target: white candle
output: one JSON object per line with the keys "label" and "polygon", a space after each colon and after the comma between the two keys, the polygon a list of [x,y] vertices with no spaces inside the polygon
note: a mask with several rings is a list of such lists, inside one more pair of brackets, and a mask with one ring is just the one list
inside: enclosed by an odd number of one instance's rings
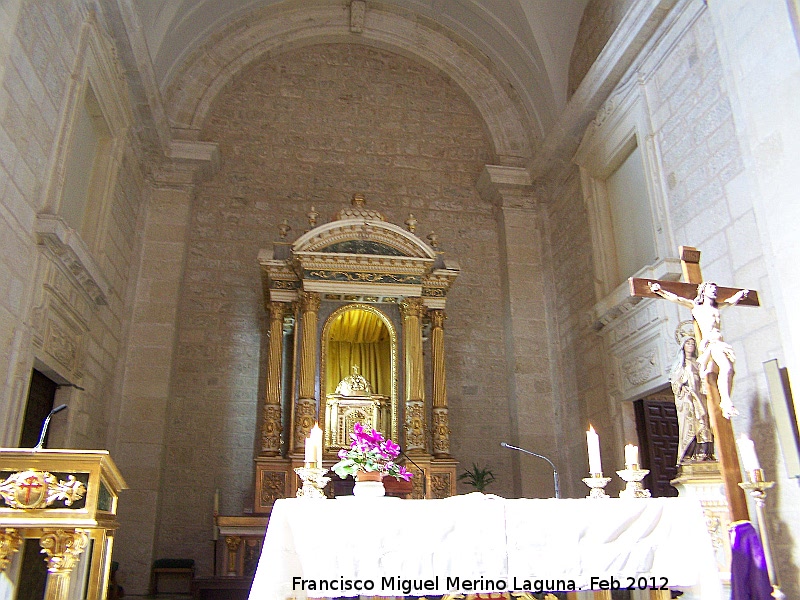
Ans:
{"label": "white candle", "polygon": [[317,468],[322,468],[322,432],[317,423],[316,422],[310,433],[310,438],[312,441],[314,457],[313,458],[314,466]]}
{"label": "white candle", "polygon": [[754,447],[754,442],[745,435],[743,433],[737,441],[738,446],[743,468],[747,471],[753,471],[761,468]]}
{"label": "white candle", "polygon": [[638,446],[627,444],[624,449],[625,461],[625,465],[627,469],[634,465],[639,465]]}
{"label": "white candle", "polygon": [[216,518],[219,514],[219,490],[220,489],[216,488],[214,493],[213,504],[213,514],[214,518],[212,538],[214,541],[218,541],[218,528]]}
{"label": "white candle", "polygon": [[599,438],[594,429],[590,424],[590,428],[587,432],[587,441],[589,460],[589,468],[590,474],[601,474],[602,472],[600,453]]}
{"label": "white candle", "polygon": [[310,466],[314,466],[313,464],[315,461],[315,453],[313,445],[313,439],[309,436],[305,441],[305,449],[304,462]]}

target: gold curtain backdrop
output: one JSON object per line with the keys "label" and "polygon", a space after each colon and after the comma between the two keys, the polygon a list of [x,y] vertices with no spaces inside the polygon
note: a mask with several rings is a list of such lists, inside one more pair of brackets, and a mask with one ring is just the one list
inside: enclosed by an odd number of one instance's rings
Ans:
{"label": "gold curtain backdrop", "polygon": [[373,394],[390,396],[391,386],[391,340],[388,328],[377,315],[369,311],[358,309],[343,312],[331,325],[328,333],[327,348],[325,395],[333,393],[341,380],[352,373],[352,366],[357,365],[361,374],[371,384]]}

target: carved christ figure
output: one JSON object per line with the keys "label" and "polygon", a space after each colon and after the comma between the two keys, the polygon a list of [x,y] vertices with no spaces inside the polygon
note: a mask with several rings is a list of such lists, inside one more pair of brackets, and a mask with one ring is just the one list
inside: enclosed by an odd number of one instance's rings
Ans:
{"label": "carved christ figure", "polygon": [[717,385],[720,397],[720,408],[724,417],[728,419],[739,413],[733,405],[731,398],[733,384],[735,355],[732,347],[723,340],[720,328],[720,309],[737,303],[747,296],[749,290],[740,290],[730,297],[722,301],[717,302],[717,284],[709,282],[704,282],[698,285],[696,297],[692,300],[664,290],[658,282],[649,282],[648,286],[651,291],[661,297],[689,308],[702,336],[699,348],[698,361],[703,379],[716,368],[718,372],[718,380]]}

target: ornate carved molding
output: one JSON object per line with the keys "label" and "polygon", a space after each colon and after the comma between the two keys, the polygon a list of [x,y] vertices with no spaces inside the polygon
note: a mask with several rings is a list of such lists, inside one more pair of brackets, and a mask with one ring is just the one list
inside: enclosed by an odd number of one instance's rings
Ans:
{"label": "ornate carved molding", "polygon": [[91,256],[86,246],[76,231],[68,226],[61,217],[49,214],[41,214],[36,217],[35,230],[38,243],[44,248],[49,258],[58,265],[75,286],[82,291],[97,305],[107,305],[111,287],[105,279],[100,268]]}
{"label": "ornate carved molding", "polygon": [[432,419],[433,431],[433,455],[438,458],[450,456],[450,434],[448,410],[446,407],[434,407]]}
{"label": "ornate carved molding", "polygon": [[640,354],[627,359],[621,363],[620,368],[623,375],[630,387],[637,387],[659,376],[661,371],[656,350],[650,347]]}
{"label": "ornate carved molding", "polygon": [[14,473],[0,483],[0,496],[9,508],[27,510],[47,508],[57,501],[63,501],[66,506],[70,506],[75,502],[83,498],[86,493],[86,487],[72,475],[68,475],[66,481],[60,480],[49,472],[43,471],[28,470]]}
{"label": "ornate carved molding", "polygon": [[277,499],[286,498],[286,472],[282,471],[262,471],[260,485],[260,500],[262,506],[271,506]]}
{"label": "ornate carved molding", "polygon": [[416,401],[406,401],[406,408],[405,432],[406,450],[416,452],[425,451],[426,443],[425,426],[424,403],[420,400]]}
{"label": "ornate carved molding", "polygon": [[277,455],[280,451],[280,435],[282,431],[281,423],[281,410],[279,404],[269,404],[265,406],[263,420],[262,435],[261,452],[263,456]]}
{"label": "ornate carved molding", "polygon": [[299,398],[295,406],[294,439],[294,451],[300,453],[304,451],[304,446],[305,440],[310,434],[310,432],[316,420],[316,402],[314,398]]}
{"label": "ornate carved molding", "polygon": [[449,497],[451,494],[452,480],[450,473],[432,473],[430,477],[431,488],[430,492],[433,499],[441,499]]}

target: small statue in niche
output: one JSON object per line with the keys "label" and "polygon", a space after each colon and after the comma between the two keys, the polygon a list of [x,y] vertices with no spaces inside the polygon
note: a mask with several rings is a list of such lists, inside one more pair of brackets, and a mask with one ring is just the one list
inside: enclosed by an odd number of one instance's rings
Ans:
{"label": "small statue in niche", "polygon": [[372,396],[372,391],[370,383],[359,373],[359,367],[356,365],[352,365],[352,374],[342,379],[337,386],[334,393],[343,396],[349,396],[368,397]]}
{"label": "small statue in niche", "polygon": [[670,380],[675,399],[679,429],[677,464],[688,461],[713,460],[713,437],[710,429],[705,397],[698,360],[697,345],[694,337],[684,337],[670,372]]}

